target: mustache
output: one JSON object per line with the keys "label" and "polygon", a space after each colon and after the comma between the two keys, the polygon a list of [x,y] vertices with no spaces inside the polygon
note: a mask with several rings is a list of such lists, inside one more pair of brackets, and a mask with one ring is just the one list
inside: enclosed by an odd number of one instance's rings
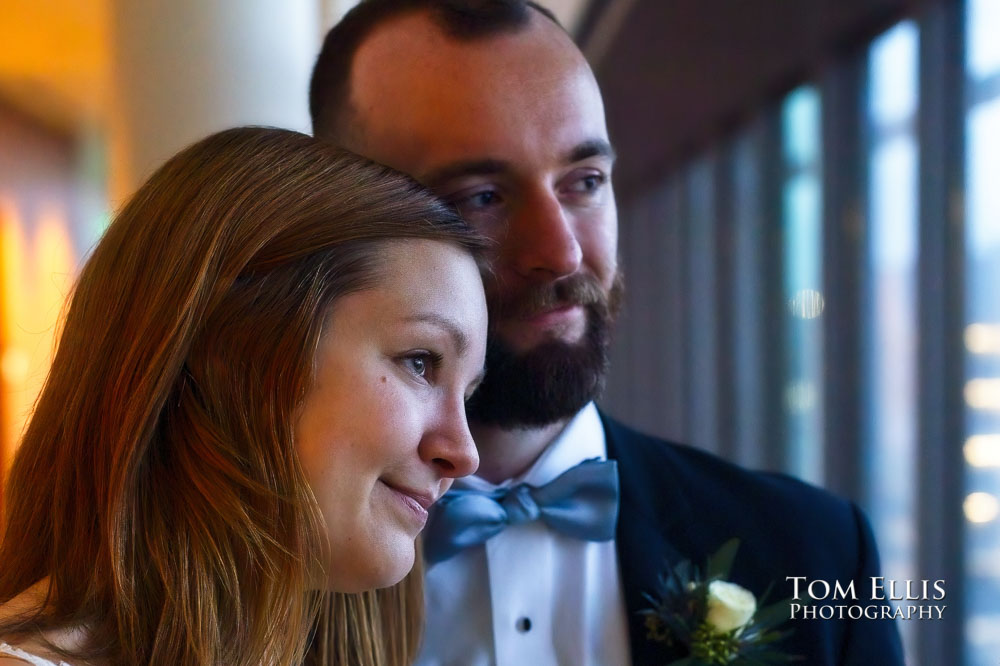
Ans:
{"label": "mustache", "polygon": [[495,303],[490,316],[528,318],[553,309],[574,306],[597,306],[606,308],[608,304],[608,296],[596,277],[586,274],[575,274],[553,283],[535,285],[520,291],[514,295],[509,295]]}

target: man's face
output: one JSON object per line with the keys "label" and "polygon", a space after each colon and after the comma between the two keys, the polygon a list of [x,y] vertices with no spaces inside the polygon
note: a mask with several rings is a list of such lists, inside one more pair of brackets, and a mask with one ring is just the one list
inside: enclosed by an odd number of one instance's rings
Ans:
{"label": "man's face", "polygon": [[[486,379],[469,414],[481,422],[512,427],[542,425],[570,416],[599,390],[606,362],[607,331],[613,318],[616,277],[617,218],[610,178],[613,161],[600,93],[588,65],[564,32],[534,11],[530,24],[519,30],[469,42],[451,40],[423,13],[409,14],[381,27],[366,39],[355,56],[351,77],[348,148],[411,175],[457,207],[466,220],[496,243],[485,282],[493,332]],[[523,405],[493,405],[515,396]]]}

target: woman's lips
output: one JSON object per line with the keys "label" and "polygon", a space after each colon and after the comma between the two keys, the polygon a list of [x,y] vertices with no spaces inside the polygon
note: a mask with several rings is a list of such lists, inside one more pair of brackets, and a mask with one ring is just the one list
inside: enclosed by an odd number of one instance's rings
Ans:
{"label": "woman's lips", "polygon": [[395,484],[388,481],[382,480],[383,483],[414,518],[422,529],[427,520],[429,507],[436,501],[437,497],[432,493]]}

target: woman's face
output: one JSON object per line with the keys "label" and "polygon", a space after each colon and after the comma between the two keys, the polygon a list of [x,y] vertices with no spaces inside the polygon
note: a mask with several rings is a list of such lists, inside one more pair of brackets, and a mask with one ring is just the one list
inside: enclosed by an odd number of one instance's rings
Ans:
{"label": "woman's face", "polygon": [[304,401],[296,427],[296,446],[300,460],[320,507],[330,545],[328,588],[335,591],[354,592],[395,584],[411,569],[415,558],[414,540],[427,520],[427,508],[449,488],[454,478],[473,473],[479,460],[465,417],[465,402],[481,379],[484,363],[487,317],[482,282],[475,262],[465,251],[439,241],[393,241],[380,253],[386,263],[375,287],[342,297],[333,306],[315,356],[315,379]]}

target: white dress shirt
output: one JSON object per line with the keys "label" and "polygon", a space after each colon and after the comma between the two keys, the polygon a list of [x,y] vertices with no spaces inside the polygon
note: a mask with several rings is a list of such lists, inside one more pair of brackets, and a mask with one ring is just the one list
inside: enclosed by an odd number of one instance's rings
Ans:
{"label": "white dress shirt", "polygon": [[[465,549],[455,556],[429,568],[426,575],[427,628],[417,664],[423,666],[616,666],[630,663],[626,612],[614,542],[589,542],[563,536],[538,521],[509,527],[482,545]],[[528,471],[497,486],[475,476],[456,481],[455,486],[488,491],[524,482],[536,486],[543,485],[588,458],[607,459],[605,434],[596,408],[592,402],[582,409]]]}

